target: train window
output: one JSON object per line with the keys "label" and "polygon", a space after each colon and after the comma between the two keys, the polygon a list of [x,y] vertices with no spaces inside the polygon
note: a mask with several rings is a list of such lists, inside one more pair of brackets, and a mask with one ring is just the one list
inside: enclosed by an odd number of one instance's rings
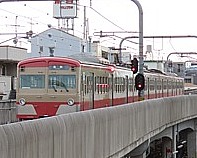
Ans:
{"label": "train window", "polygon": [[106,90],[105,87],[106,80],[105,82],[105,77],[103,77],[103,81],[102,85],[103,93],[107,92],[104,90]]}
{"label": "train window", "polygon": [[100,77],[98,75],[96,80],[97,86],[96,88],[97,90],[98,95],[100,91],[100,85],[99,87],[100,83]]}
{"label": "train window", "polygon": [[100,92],[102,95],[103,91],[102,85],[103,83],[103,77],[100,77]]}
{"label": "train window", "polygon": [[103,90],[105,94],[107,91],[107,87],[106,86],[107,82],[107,78],[105,77],[103,77],[103,81],[104,81],[102,86],[104,90]]}
{"label": "train window", "polygon": [[185,83],[192,83],[192,79],[190,78],[185,78],[184,81],[185,79]]}
{"label": "train window", "polygon": [[184,81],[182,79],[181,84],[181,88],[184,88]]}
{"label": "train window", "polygon": [[125,83],[125,78],[121,78],[123,79],[122,89],[123,93],[125,91],[126,81]]}
{"label": "train window", "polygon": [[81,75],[81,91],[84,92],[83,79],[83,75]]}
{"label": "train window", "polygon": [[178,94],[178,90],[177,85],[178,87],[178,81],[176,79],[175,86],[175,90],[176,88],[175,94],[177,95]]}
{"label": "train window", "polygon": [[45,86],[45,76],[43,75],[21,75],[20,78],[20,88],[44,88]]}
{"label": "train window", "polygon": [[175,83],[172,79],[172,95],[174,95],[174,90],[175,92],[174,87],[175,89]]}
{"label": "train window", "polygon": [[156,77],[154,80],[154,84],[155,92],[154,90],[155,96],[157,99],[157,83],[158,85],[157,81],[158,81]]}
{"label": "train window", "polygon": [[168,82],[169,95],[171,95],[172,91],[172,81],[170,79]]}
{"label": "train window", "polygon": [[111,89],[113,89],[112,86],[113,88],[113,84],[112,77],[109,77],[108,80],[108,91]]}
{"label": "train window", "polygon": [[57,86],[57,88],[62,89],[62,88],[65,89],[65,88],[68,89],[66,88],[72,89],[76,88],[76,76],[74,75],[49,75],[49,88],[54,88],[52,87]]}
{"label": "train window", "polygon": [[150,89],[151,91],[155,89],[155,84],[154,86],[155,83],[153,79],[150,79]]}
{"label": "train window", "polygon": [[109,85],[108,87],[109,83],[109,79],[110,78],[106,77],[106,83],[105,84],[106,92],[109,92]]}
{"label": "train window", "polygon": [[117,91],[116,89],[117,93],[121,93],[122,91],[123,83],[123,79],[121,77],[117,77],[117,84],[116,82]]}
{"label": "train window", "polygon": [[130,93],[132,90],[132,78],[129,78],[128,82],[130,82],[128,84]]}
{"label": "train window", "polygon": [[147,96],[149,100],[150,97],[150,79],[151,78],[147,77],[146,88],[147,86]]}
{"label": "train window", "polygon": [[157,82],[157,90],[161,90],[161,80],[158,79]]}
{"label": "train window", "polygon": [[120,81],[120,92],[119,90],[120,94],[123,90],[123,78],[121,76]]}
{"label": "train window", "polygon": [[105,92],[108,92],[109,91],[108,84],[109,86],[108,81],[108,77],[105,77]]}
{"label": "train window", "polygon": [[120,89],[120,77],[117,77],[117,93],[119,93]]}
{"label": "train window", "polygon": [[92,87],[93,89],[92,85],[93,87],[92,82],[92,76],[87,76],[87,85],[88,91],[86,92],[91,93],[92,91]]}
{"label": "train window", "polygon": [[182,86],[181,80],[179,80],[178,85],[178,87],[179,89],[183,87]]}
{"label": "train window", "polygon": [[147,89],[148,84],[147,86],[148,81],[146,80],[145,80],[145,86],[144,91],[148,90]]}
{"label": "train window", "polygon": [[96,93],[97,89],[97,77],[95,75],[94,80],[94,90]]}
{"label": "train window", "polygon": [[86,84],[87,84],[85,72],[84,71],[81,77],[82,81],[81,87],[82,85],[82,90],[84,95],[86,95],[86,89],[87,91],[86,86],[87,88]]}
{"label": "train window", "polygon": [[115,91],[117,94],[118,88],[118,81],[116,80],[118,80],[116,76],[115,78]]}
{"label": "train window", "polygon": [[123,86],[121,86],[122,82],[121,83],[122,79],[121,77],[118,77],[118,93],[122,92],[121,91],[121,87]]}
{"label": "train window", "polygon": [[167,81],[165,79],[163,82],[163,89],[166,90],[167,88]]}
{"label": "train window", "polygon": [[120,77],[119,80],[119,93],[123,92],[122,91],[122,77]]}
{"label": "train window", "polygon": [[86,96],[87,92],[87,77],[84,73],[84,93]]}

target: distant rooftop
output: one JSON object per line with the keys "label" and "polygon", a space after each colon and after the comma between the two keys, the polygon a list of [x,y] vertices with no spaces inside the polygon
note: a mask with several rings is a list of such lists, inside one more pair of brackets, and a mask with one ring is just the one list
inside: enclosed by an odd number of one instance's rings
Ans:
{"label": "distant rooftop", "polygon": [[109,64],[110,63],[109,60],[108,60],[104,58],[93,55],[90,53],[78,53],[80,54],[75,54],[68,56],[71,58],[73,58],[82,62],[87,62],[96,63],[105,64]]}

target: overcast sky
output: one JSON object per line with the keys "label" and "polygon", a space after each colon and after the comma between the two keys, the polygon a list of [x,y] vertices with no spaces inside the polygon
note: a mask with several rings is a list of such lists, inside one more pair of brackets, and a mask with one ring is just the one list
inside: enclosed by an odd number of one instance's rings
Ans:
{"label": "overcast sky", "polygon": [[[78,17],[75,21],[75,30],[74,32],[76,36],[83,37],[83,7],[84,5],[88,6],[86,15],[89,21],[89,35],[95,40],[99,40],[105,44],[116,47],[120,41],[120,39],[114,40],[111,38],[99,38],[94,36],[93,33],[101,30],[105,32],[110,31],[130,31],[139,32],[139,26],[138,9],[134,2],[130,0],[91,0],[91,4],[92,10],[90,7],[90,0],[80,0],[79,12]],[[197,35],[197,24],[196,20],[197,10],[196,8],[197,4],[197,0],[139,0],[140,3],[143,9],[144,36],[149,36],[158,35],[165,36],[169,35],[173,36],[178,35]],[[7,36],[3,36],[2,33],[24,33],[32,29],[35,34],[46,30],[49,23],[55,27],[59,26],[57,20],[53,18],[53,2],[5,2],[0,4],[0,16],[1,20],[0,29],[1,31],[0,42],[4,41],[15,36],[16,35]],[[197,51],[196,44],[197,46],[197,39],[193,38],[183,38],[179,39],[144,39],[144,52],[146,52],[146,45],[152,45],[152,49],[154,53],[165,58],[171,52],[193,52]],[[137,53],[138,49],[138,45],[130,42],[124,44],[125,46],[131,48],[132,53]],[[137,33],[129,34],[124,33],[115,35],[123,37],[134,35],[138,35]],[[23,46],[27,45],[25,40],[20,44]],[[131,39],[135,42],[138,42],[138,39]],[[13,26],[17,23],[18,27]]]}

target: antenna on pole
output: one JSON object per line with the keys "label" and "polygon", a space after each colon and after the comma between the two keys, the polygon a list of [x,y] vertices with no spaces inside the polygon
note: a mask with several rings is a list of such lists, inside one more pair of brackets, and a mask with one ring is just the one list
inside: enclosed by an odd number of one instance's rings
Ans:
{"label": "antenna on pole", "polygon": [[13,41],[13,42],[15,45],[16,47],[18,42],[17,33],[17,29],[18,25],[17,24],[17,20],[18,16],[16,16],[15,19],[15,26],[14,24],[15,28],[15,37]]}
{"label": "antenna on pole", "polygon": [[84,28],[83,33],[83,38],[85,41],[86,37],[86,6],[84,6],[84,19],[83,30]]}
{"label": "antenna on pole", "polygon": [[92,0],[90,0],[90,7],[92,7]]}

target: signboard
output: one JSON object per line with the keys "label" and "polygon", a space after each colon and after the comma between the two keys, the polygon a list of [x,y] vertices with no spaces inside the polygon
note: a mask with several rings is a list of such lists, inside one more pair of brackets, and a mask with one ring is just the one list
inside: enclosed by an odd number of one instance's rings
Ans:
{"label": "signboard", "polygon": [[53,17],[59,19],[67,19],[72,18],[72,19],[77,17],[77,0],[56,0],[53,6]]}

